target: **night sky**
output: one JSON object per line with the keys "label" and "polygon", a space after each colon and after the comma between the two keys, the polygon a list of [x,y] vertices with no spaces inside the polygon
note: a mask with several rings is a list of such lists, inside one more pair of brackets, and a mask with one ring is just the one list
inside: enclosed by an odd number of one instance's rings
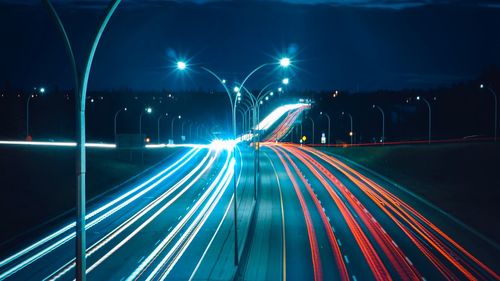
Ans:
{"label": "night sky", "polygon": [[[382,89],[429,88],[475,79],[487,66],[500,65],[500,5],[492,1],[405,1],[362,0],[352,1],[291,0],[287,1],[131,1],[125,0],[114,15],[99,45],[91,74],[90,90],[99,90],[129,88],[140,90],[168,90],[209,89],[218,87],[212,78],[196,69],[197,66],[206,66],[219,73],[229,81],[239,80],[252,69],[262,63],[275,60],[284,55],[293,57],[294,67],[289,73],[294,89],[363,91]],[[26,89],[41,85],[69,89],[73,87],[69,63],[62,40],[41,1],[0,1],[0,90],[7,87]],[[59,1],[54,2],[65,24],[79,59],[83,58],[107,1]],[[256,89],[271,80],[281,78],[281,73],[270,68],[248,84]],[[186,59],[194,68],[188,73],[180,74],[172,67],[177,59]]]}

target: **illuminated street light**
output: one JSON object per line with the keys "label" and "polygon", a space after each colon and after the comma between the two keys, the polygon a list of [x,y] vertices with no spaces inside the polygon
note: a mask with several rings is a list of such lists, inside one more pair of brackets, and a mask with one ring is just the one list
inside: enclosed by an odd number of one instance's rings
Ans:
{"label": "illuminated street light", "polygon": [[328,122],[328,139],[327,143],[330,144],[330,135],[331,121],[330,116],[325,112],[320,112],[320,115],[325,116],[327,118]]}
{"label": "illuminated street light", "polygon": [[351,114],[350,113],[342,112],[342,115],[348,115],[350,119],[350,130],[349,134],[350,138],[351,146],[353,145],[353,119]]}
{"label": "illuminated street light", "polygon": [[427,106],[428,108],[428,142],[430,145],[431,141],[432,121],[432,109],[430,103],[427,99],[423,97],[417,96],[416,99],[418,101],[423,100]]}
{"label": "illuminated street light", "polygon": [[152,113],[152,109],[151,107],[147,107],[143,112],[141,112],[139,120],[139,134],[141,141],[141,146],[143,145],[144,141],[144,139],[142,133],[142,119],[145,114],[150,114]]}
{"label": "illuminated street light", "polygon": [[116,144],[117,141],[117,118],[120,112],[124,111],[128,111],[127,110],[126,106],[125,108],[122,108],[117,111],[114,116],[114,138]]}
{"label": "illuminated street light", "polygon": [[176,119],[180,119],[182,118],[181,115],[178,115],[177,118],[173,117],[171,123],[171,135],[172,145],[174,142],[174,122]]}
{"label": "illuminated street light", "polygon": [[284,78],[282,81],[282,82],[284,85],[288,85],[289,83],[289,78]]}
{"label": "illuminated street light", "polygon": [[222,84],[225,84],[226,82],[225,78],[224,80],[223,78],[221,81]]}
{"label": "illuminated street light", "polygon": [[233,90],[235,93],[239,93],[240,92],[240,88],[236,86],[233,88]]}
{"label": "illuminated street light", "polygon": [[282,67],[286,68],[290,66],[291,62],[291,60],[289,58],[285,57],[279,60],[281,61],[279,62]]}
{"label": "illuminated street light", "polygon": [[160,122],[162,118],[167,117],[168,117],[168,113],[167,113],[160,115],[157,120],[157,143],[160,144]]}
{"label": "illuminated street light", "polygon": [[497,138],[497,122],[498,114],[497,109],[498,111],[497,96],[496,94],[491,87],[488,87],[481,83],[480,88],[481,89],[487,88],[494,98],[494,139],[496,142]]}
{"label": "illuminated street light", "polygon": [[45,88],[43,87],[42,88],[41,87],[39,91],[41,94],[45,93]]}
{"label": "illuminated street light", "polygon": [[186,63],[182,61],[178,61],[177,64],[177,68],[180,70],[185,70],[187,68],[187,64]]}
{"label": "illuminated street light", "polygon": [[282,87],[279,87],[278,90],[278,92],[282,92],[283,88],[282,90]]}
{"label": "illuminated street light", "polygon": [[270,92],[269,95],[272,96],[274,95],[274,92]]}
{"label": "illuminated street light", "polygon": [[385,140],[385,114],[382,108],[374,104],[372,107],[375,109],[375,108],[379,110],[382,116],[382,144],[384,144]]}

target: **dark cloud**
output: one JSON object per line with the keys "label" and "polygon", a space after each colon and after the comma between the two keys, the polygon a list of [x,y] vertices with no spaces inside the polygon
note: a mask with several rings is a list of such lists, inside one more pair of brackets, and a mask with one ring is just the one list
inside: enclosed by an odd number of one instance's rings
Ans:
{"label": "dark cloud", "polygon": [[[372,8],[381,9],[392,9],[396,10],[420,7],[430,5],[443,5],[466,6],[477,6],[489,8],[500,8],[498,1],[490,0],[409,0],[404,1],[398,0],[270,0],[266,1],[262,0],[246,0],[246,2],[281,2],[290,4],[305,5],[328,5],[342,7]],[[205,4],[220,2],[232,2],[228,0],[141,0],[123,0],[128,8],[141,7],[157,7],[166,5],[169,2]],[[51,0],[55,5],[66,5],[75,8],[91,9],[104,7],[111,1],[107,0]],[[38,5],[42,1],[36,0],[0,0],[1,3],[20,5]]]}

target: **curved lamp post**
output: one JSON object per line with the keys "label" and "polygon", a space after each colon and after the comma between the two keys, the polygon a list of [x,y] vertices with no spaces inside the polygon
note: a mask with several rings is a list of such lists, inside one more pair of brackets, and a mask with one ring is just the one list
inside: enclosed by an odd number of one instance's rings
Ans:
{"label": "curved lamp post", "polygon": [[142,135],[142,119],[145,114],[150,114],[152,113],[152,109],[151,107],[147,107],[143,112],[141,112],[139,119],[139,135],[141,139],[141,146],[143,145],[144,139]]}
{"label": "curved lamp post", "polygon": [[119,114],[123,111],[127,111],[127,110],[126,106],[125,108],[122,108],[117,111],[114,116],[114,138],[116,144],[117,141],[117,119]]}
{"label": "curved lamp post", "polygon": [[342,115],[348,115],[348,116],[350,120],[350,130],[349,134],[350,138],[350,143],[352,147],[353,143],[353,119],[351,114],[350,113],[342,112]]}
{"label": "curved lamp post", "polygon": [[497,96],[495,92],[492,88],[483,84],[481,84],[480,87],[481,89],[486,88],[487,88],[494,98],[494,139],[496,142],[497,138],[497,122],[498,118],[497,113],[498,105],[497,100]]}
{"label": "curved lamp post", "polygon": [[171,127],[171,137],[172,143],[176,143],[174,141],[174,122],[176,119],[180,119],[182,118],[181,115],[178,115],[177,118],[173,117],[172,116]]}
{"label": "curved lamp post", "polygon": [[331,119],[329,115],[325,112],[320,112],[320,113],[321,116],[325,116],[327,118],[328,124],[328,139],[327,143],[330,144],[330,138],[331,134],[330,136],[331,124]]}
{"label": "curved lamp post", "polygon": [[315,125],[313,119],[310,117],[306,117],[311,121],[312,125],[312,144],[315,144]]}
{"label": "curved lamp post", "polygon": [[165,117],[165,118],[168,117],[168,113],[167,113],[160,115],[157,119],[157,143],[160,144],[160,137],[161,139],[160,130],[160,123],[161,119]]}
{"label": "curved lamp post", "polygon": [[86,153],[85,144],[86,140],[85,131],[85,105],[88,81],[94,56],[101,37],[111,17],[122,0],[112,0],[106,10],[105,15],[95,34],[91,47],[85,61],[83,70],[81,74],[77,67],[73,49],[63,24],[60,18],[50,0],[43,0],[47,7],[51,15],[56,22],[58,30],[63,37],[66,49],[68,53],[72,67],[75,84],[76,115],[76,130],[77,134],[76,139],[77,146],[76,159],[77,195],[76,243],[76,280],[86,280],[86,243],[85,228],[86,212],[85,208],[86,204],[86,183],[85,179],[86,169]]}
{"label": "curved lamp post", "polygon": [[382,108],[377,105],[374,104],[374,105],[371,107],[375,109],[375,108],[379,110],[381,114],[382,118],[382,145],[384,145],[385,141],[385,114]]}
{"label": "curved lamp post", "polygon": [[428,109],[428,142],[430,145],[431,141],[432,123],[432,110],[430,102],[425,98],[423,97],[417,96],[417,101],[423,100],[426,105],[427,105]]}

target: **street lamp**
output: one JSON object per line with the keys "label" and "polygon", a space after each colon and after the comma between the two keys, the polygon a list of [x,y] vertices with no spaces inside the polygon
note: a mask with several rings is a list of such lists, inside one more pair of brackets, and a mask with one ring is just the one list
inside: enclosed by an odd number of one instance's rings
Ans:
{"label": "street lamp", "polygon": [[[35,94],[30,94],[28,97],[26,107],[26,139],[28,139],[30,138],[29,125],[29,107],[31,99],[35,97]],[[42,94],[46,93],[45,92],[45,87],[44,89],[43,87],[39,89],[39,93]],[[36,91],[36,88],[35,89]]]}
{"label": "street lamp", "polygon": [[491,87],[487,86],[486,86],[483,84],[481,84],[480,87],[481,89],[486,88],[487,88],[494,98],[494,139],[496,142],[497,138],[497,117],[498,119],[497,112],[497,105],[498,107],[497,100],[497,96],[496,94]]}
{"label": "street lamp", "polygon": [[185,70],[187,66],[188,65],[184,62],[182,61],[178,61],[180,62],[177,62],[177,68],[180,70]]}
{"label": "street lamp", "polygon": [[286,68],[286,67],[290,66],[291,62],[291,60],[289,58],[285,57],[279,60],[281,61],[279,62],[281,66]]}
{"label": "street lamp", "polygon": [[147,107],[143,112],[141,112],[139,120],[139,134],[141,141],[141,146],[143,145],[144,141],[144,139],[142,133],[142,119],[145,114],[150,114],[152,113],[152,109],[151,107]]}
{"label": "street lamp", "polygon": [[[189,120],[183,120],[181,124],[181,138],[182,142],[183,141],[186,139],[184,135],[184,124],[187,122],[189,122]],[[184,140],[183,140],[182,139],[184,136]]]}
{"label": "street lamp", "polygon": [[114,116],[114,138],[116,144],[117,141],[117,118],[120,112],[124,111],[128,111],[127,110],[126,106],[125,108],[122,108],[117,111]]}
{"label": "street lamp", "polygon": [[325,112],[320,112],[320,115],[325,116],[327,118],[328,122],[328,144],[330,144],[330,135],[331,121],[330,116]]}
{"label": "street lamp", "polygon": [[76,257],[75,276],[78,281],[86,281],[86,176],[86,146],[85,148],[86,137],[85,114],[87,89],[90,72],[95,53],[101,37],[111,17],[114,13],[122,0],[112,0],[105,13],[105,16],[101,22],[93,39],[87,56],[84,61],[81,73],[78,69],[72,46],[64,26],[57,12],[49,0],[43,0],[55,21],[58,29],[64,40],[65,46],[71,62],[73,77],[75,83],[76,119],[77,123],[76,130],[76,155],[75,159],[76,163],[77,200],[76,209],[76,227],[75,232],[76,240]]}
{"label": "street lamp", "polygon": [[385,138],[385,114],[382,108],[374,104],[372,107],[375,109],[376,107],[379,110],[382,116],[382,143],[384,146]]}
{"label": "street lamp", "polygon": [[312,125],[312,144],[315,144],[315,127],[313,119],[310,117],[307,118],[311,121]]}
{"label": "street lamp", "polygon": [[343,115],[347,114],[349,116],[350,120],[350,130],[349,134],[350,138],[351,146],[353,145],[353,119],[351,114],[350,113],[342,112],[342,116]]}
{"label": "street lamp", "polygon": [[180,119],[182,118],[181,115],[178,115],[177,118],[173,117],[171,123],[171,135],[172,145],[174,142],[174,122],[176,119]]}
{"label": "street lamp", "polygon": [[282,82],[284,85],[288,85],[289,83],[289,78],[284,78],[282,81]]}
{"label": "street lamp", "polygon": [[160,122],[163,117],[168,117],[168,113],[163,114],[165,115],[160,115],[157,119],[157,143],[160,144]]}
{"label": "street lamp", "polygon": [[428,100],[423,97],[417,96],[416,99],[418,101],[423,100],[427,106],[428,108],[428,142],[430,145],[431,141],[432,121],[432,111],[431,106]]}

